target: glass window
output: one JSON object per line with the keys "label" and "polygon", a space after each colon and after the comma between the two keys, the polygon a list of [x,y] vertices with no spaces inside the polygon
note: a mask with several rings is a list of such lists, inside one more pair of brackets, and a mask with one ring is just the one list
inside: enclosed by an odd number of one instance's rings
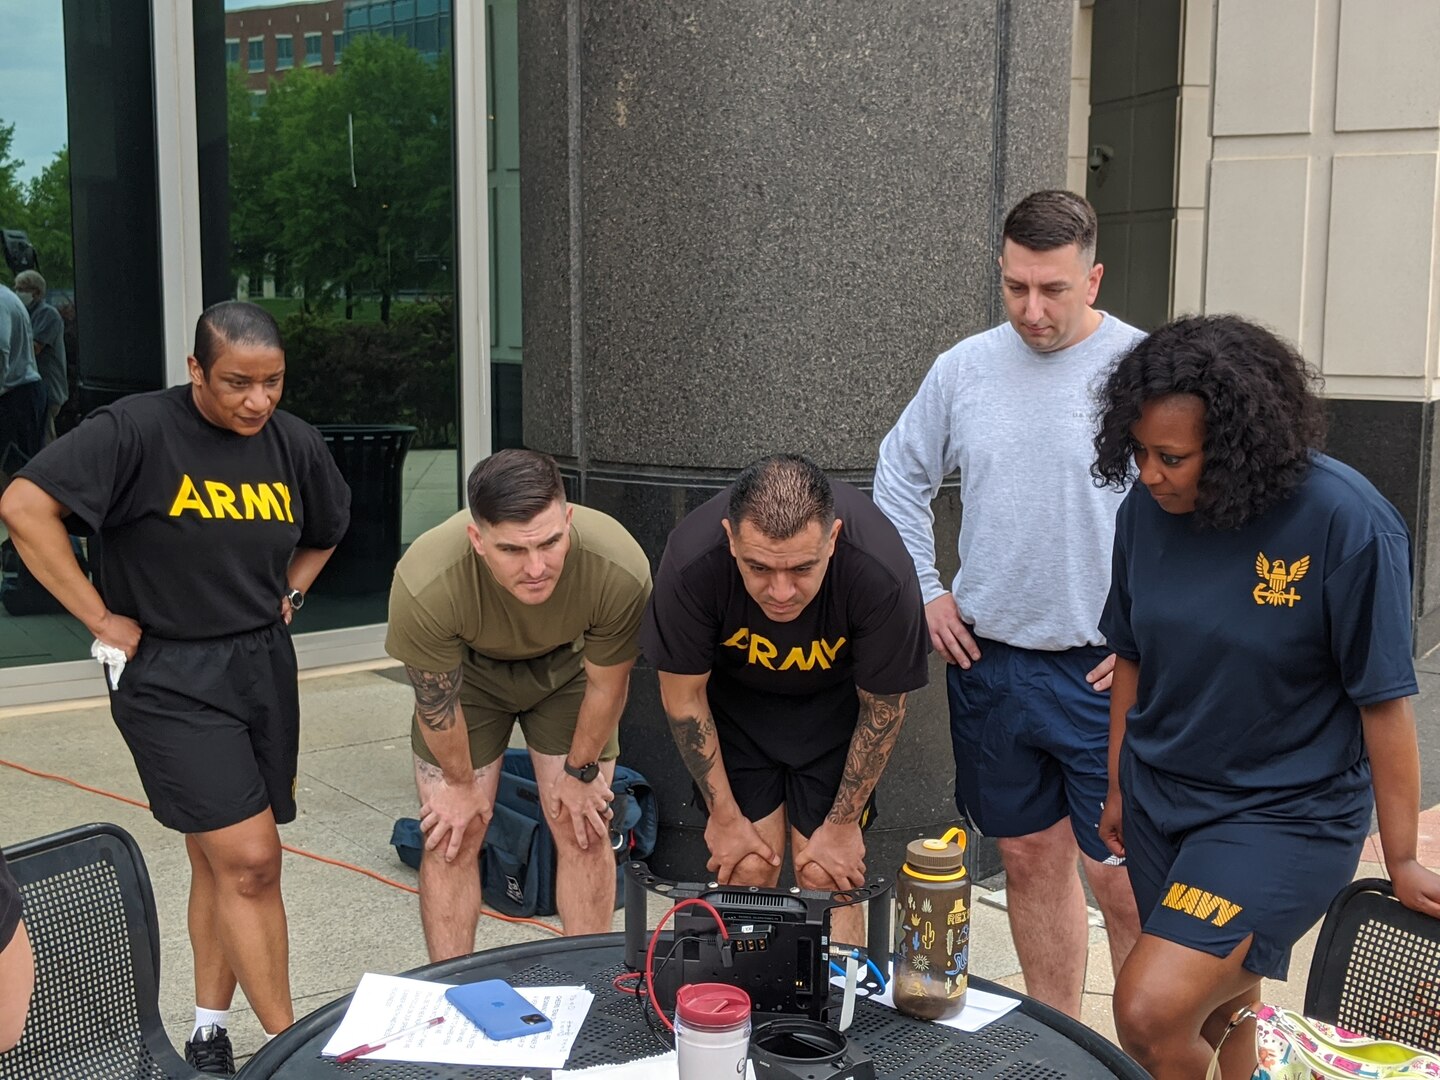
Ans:
{"label": "glass window", "polygon": [[264,40],[260,38],[251,38],[248,43],[248,71],[253,72],[261,72],[265,71],[264,48]]}
{"label": "glass window", "polygon": [[[203,255],[222,242],[230,295],[259,303],[277,316],[287,343],[286,383],[281,407],[320,427],[353,490],[351,533],[319,577],[304,608],[304,632],[384,622],[393,562],[408,543],[461,508],[454,268],[452,71],[448,61],[428,60],[402,41],[355,27],[390,8],[361,2],[347,7],[347,32],[331,39],[344,53],[344,65],[297,71],[273,85],[253,114],[238,101],[246,89],[243,77],[232,72],[228,113],[228,235],[206,239]],[[347,424],[371,428],[378,442],[358,443],[339,428]],[[389,441],[409,439],[404,455],[385,452]],[[240,10],[246,0],[226,0],[226,10]]]}
{"label": "glass window", "polygon": [[225,45],[226,66],[238,65],[240,58],[240,44],[238,39],[227,39]]}
{"label": "glass window", "polygon": [[341,63],[347,35],[341,31],[333,31],[332,36],[333,64],[337,65]]}
{"label": "glass window", "polygon": [[[111,209],[118,212],[116,172],[129,164],[123,148],[116,154],[117,127],[100,132],[105,123],[116,123],[111,103],[84,95],[102,85],[113,91],[113,74],[96,65],[85,75],[67,81],[65,29],[61,4],[26,5],[24,18],[3,13],[6,52],[14,62],[0,64],[0,227],[21,233],[0,258],[0,286],[14,287],[18,273],[36,269],[44,279],[44,296],[34,302],[24,295],[41,352],[26,372],[24,385],[4,392],[27,394],[44,413],[43,425],[22,432],[0,429],[0,475],[12,472],[44,444],[74,428],[83,414],[80,376],[83,353],[79,333],[82,300],[77,298],[77,246],[72,233],[71,142],[77,154],[77,190],[95,214],[94,190],[104,185]],[[38,584],[7,542],[0,565],[0,668],[88,659],[91,635]],[[118,63],[149,65],[146,55],[127,51],[131,43],[109,38],[105,44]],[[154,268],[139,250],[125,272],[143,281]],[[74,140],[66,112],[71,92],[80,106]],[[71,540],[89,574],[88,540]],[[108,163],[96,155],[96,135],[109,152]],[[115,289],[114,264],[107,261],[106,283]],[[88,259],[86,285],[94,280],[94,258]],[[9,538],[0,524],[0,541]]]}
{"label": "glass window", "polygon": [[415,24],[413,44],[421,54],[432,60],[438,55],[440,48],[438,21],[435,17],[420,20]]}
{"label": "glass window", "polygon": [[439,9],[438,0],[418,0],[417,9],[418,16],[423,17],[435,15]]}
{"label": "glass window", "polygon": [[388,29],[392,21],[392,6],[390,0],[378,0],[370,4],[370,26],[377,31]]}
{"label": "glass window", "polygon": [[304,34],[305,58],[306,66],[316,66],[321,64],[323,60],[322,51],[322,34],[318,32]]}
{"label": "glass window", "polygon": [[394,20],[396,24],[412,21],[415,16],[415,0],[394,0]]}
{"label": "glass window", "polygon": [[348,6],[345,13],[345,24],[347,30],[362,30],[369,27],[369,9],[364,6]]}
{"label": "glass window", "polygon": [[275,39],[276,43],[276,66],[278,70],[292,69],[294,58],[294,42],[293,35],[277,35]]}

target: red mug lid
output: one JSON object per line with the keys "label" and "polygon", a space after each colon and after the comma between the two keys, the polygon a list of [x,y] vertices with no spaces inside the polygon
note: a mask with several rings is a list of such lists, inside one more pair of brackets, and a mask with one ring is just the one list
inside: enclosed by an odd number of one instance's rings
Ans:
{"label": "red mug lid", "polygon": [[688,1027],[709,1030],[723,1030],[740,1027],[751,1018],[751,1001],[747,992],[741,988],[721,983],[697,983],[683,985],[677,993],[676,1002],[677,1017]]}

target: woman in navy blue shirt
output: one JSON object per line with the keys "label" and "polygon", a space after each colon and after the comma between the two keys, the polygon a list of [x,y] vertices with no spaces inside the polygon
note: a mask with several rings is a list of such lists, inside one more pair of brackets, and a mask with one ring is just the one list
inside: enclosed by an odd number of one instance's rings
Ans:
{"label": "woman in navy blue shirt", "polygon": [[[1108,847],[1127,862],[1145,932],[1117,977],[1113,1003],[1123,1047],[1159,1079],[1203,1076],[1214,1046],[1237,1008],[1259,997],[1261,977],[1286,978],[1291,947],[1320,918],[1332,897],[1353,878],[1375,807],[1388,870],[1403,904],[1440,916],[1440,878],[1416,861],[1419,770],[1412,697],[1410,543],[1401,516],[1359,473],[1319,452],[1325,428],[1315,373],[1293,349],[1267,331],[1233,316],[1182,319],[1157,330],[1122,358],[1105,384],[1094,474],[1099,482],[1130,489],[1117,518],[1111,590],[1100,627],[1117,659],[1111,695],[1110,786],[1099,830]],[[1255,1065],[1254,1040],[1242,1031],[1224,1043],[1225,1077],[1249,1076]]]}

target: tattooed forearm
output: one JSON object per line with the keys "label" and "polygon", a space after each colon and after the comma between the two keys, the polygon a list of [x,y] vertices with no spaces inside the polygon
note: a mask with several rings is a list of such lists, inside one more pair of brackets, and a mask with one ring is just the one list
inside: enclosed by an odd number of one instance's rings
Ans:
{"label": "tattooed forearm", "polygon": [[460,683],[460,668],[448,673],[427,672],[407,665],[406,671],[414,689],[416,701],[415,715],[418,722],[430,730],[438,732],[449,730],[455,723],[458,712],[457,702]]}
{"label": "tattooed forearm", "polygon": [[709,776],[715,765],[718,753],[718,740],[713,720],[707,713],[695,716],[669,717],[672,734],[686,766],[709,806],[713,808],[716,792]]}
{"label": "tattooed forearm", "polygon": [[842,779],[833,806],[826,820],[838,824],[852,824],[858,820],[879,778],[886,766],[904,720],[906,701],[906,694],[874,695],[859,689],[860,707],[858,720],[851,742]]}

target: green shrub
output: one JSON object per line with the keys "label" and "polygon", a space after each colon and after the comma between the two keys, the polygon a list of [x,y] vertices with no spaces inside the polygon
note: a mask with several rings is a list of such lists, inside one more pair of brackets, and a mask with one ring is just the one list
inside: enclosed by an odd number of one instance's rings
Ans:
{"label": "green shrub", "polygon": [[456,357],[453,306],[450,301],[395,304],[390,324],[359,322],[298,312],[280,320],[286,346],[286,383],[282,407],[314,424],[407,424],[417,427],[414,448],[454,448],[457,444]]}

